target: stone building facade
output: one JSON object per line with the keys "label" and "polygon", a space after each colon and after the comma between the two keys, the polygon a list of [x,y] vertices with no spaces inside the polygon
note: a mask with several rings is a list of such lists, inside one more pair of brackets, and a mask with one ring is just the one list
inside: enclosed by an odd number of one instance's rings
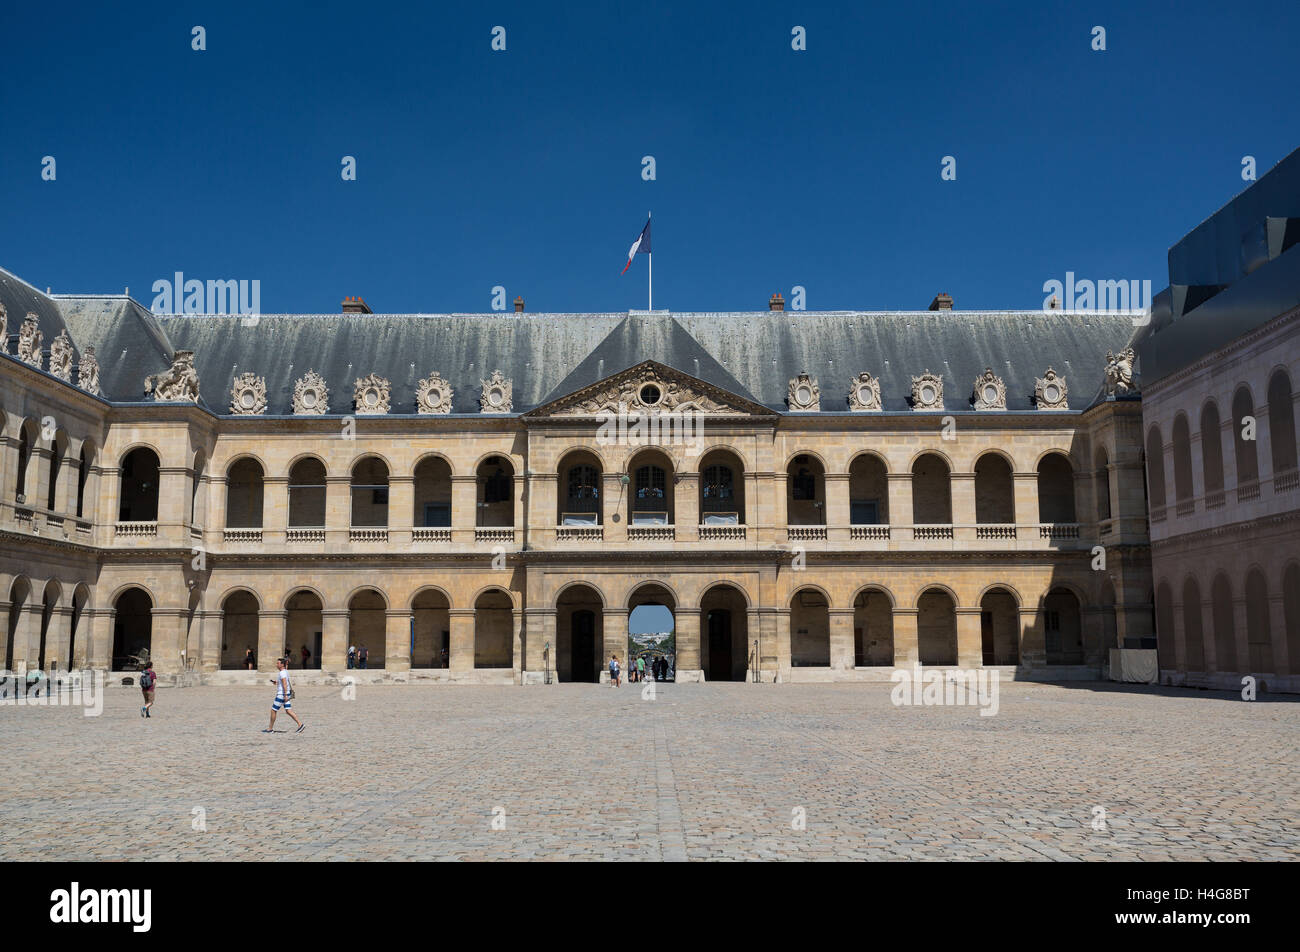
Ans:
{"label": "stone building facade", "polygon": [[[5,666],[124,668],[146,648],[160,673],[241,671],[249,648],[263,670],[284,651],[336,677],[350,645],[365,644],[381,676],[500,683],[598,679],[611,652],[625,660],[630,613],[647,604],[672,611],[678,680],[886,680],[896,665],[1002,667],[1022,678],[1097,678],[1111,646],[1145,644],[1153,635],[1141,400],[1128,347],[1134,326],[1128,315],[955,311],[943,297],[921,312],[784,312],[778,299],[759,313],[524,314],[452,315],[379,315],[350,298],[339,315],[156,316],[127,296],[49,296],[0,271],[0,296],[9,317],[0,362],[0,588],[6,600]],[[15,334],[15,315],[31,314],[34,329]],[[52,373],[53,340],[69,343]]]}

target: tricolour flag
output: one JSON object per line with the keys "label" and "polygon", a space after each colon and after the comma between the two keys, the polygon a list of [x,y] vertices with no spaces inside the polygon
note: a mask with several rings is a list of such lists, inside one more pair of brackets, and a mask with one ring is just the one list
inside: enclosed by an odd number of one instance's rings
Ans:
{"label": "tricolour flag", "polygon": [[636,241],[629,250],[627,263],[621,274],[625,272],[629,268],[636,254],[651,254],[651,224],[649,218],[646,224]]}

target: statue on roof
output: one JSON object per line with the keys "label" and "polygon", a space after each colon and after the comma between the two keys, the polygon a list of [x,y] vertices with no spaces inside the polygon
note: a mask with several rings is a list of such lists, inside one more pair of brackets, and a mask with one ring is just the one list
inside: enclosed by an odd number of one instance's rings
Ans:
{"label": "statue on roof", "polygon": [[79,366],[78,386],[85,391],[93,395],[100,395],[99,369],[94,347],[89,345],[81,355]]}
{"label": "statue on roof", "polygon": [[0,302],[0,353],[8,353],[7,313],[7,308]]}
{"label": "statue on roof", "polygon": [[154,400],[161,402],[197,402],[199,394],[199,378],[193,362],[194,352],[182,350],[174,354],[171,367],[163,373],[148,376],[145,380],[145,393],[154,393]]}
{"label": "statue on roof", "polygon": [[1134,349],[1130,347],[1121,351],[1118,356],[1108,351],[1106,357],[1105,380],[1106,393],[1113,395],[1121,395],[1138,392],[1133,380],[1133,367],[1136,357]]}
{"label": "statue on roof", "polygon": [[65,327],[51,344],[49,372],[53,375],[67,382],[71,382],[73,358],[73,345]]}
{"label": "statue on roof", "polygon": [[43,361],[42,349],[43,335],[39,328],[37,314],[29,312],[20,329],[18,348],[18,355],[19,359],[40,369]]}

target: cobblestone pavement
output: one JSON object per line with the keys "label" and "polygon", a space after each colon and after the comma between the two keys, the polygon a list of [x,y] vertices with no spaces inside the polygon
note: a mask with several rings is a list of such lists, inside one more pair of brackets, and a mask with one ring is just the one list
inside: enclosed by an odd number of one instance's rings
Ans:
{"label": "cobblestone pavement", "polygon": [[[1300,701],[1269,699],[1248,704],[1228,694],[1090,684],[1003,684],[998,715],[983,718],[976,707],[893,707],[888,685],[660,685],[652,702],[635,686],[568,685],[523,687],[359,685],[356,700],[345,700],[339,687],[304,686],[294,709],[309,725],[305,732],[263,733],[271,694],[245,686],[160,689],[153,718],[141,719],[136,688],[109,687],[103,716],[84,718],[79,708],[0,707],[6,782],[0,786],[0,859],[356,860],[451,859],[1030,859],[1035,860],[1294,859],[1300,856]],[[1105,810],[1105,830],[1092,829],[1097,808]]]}

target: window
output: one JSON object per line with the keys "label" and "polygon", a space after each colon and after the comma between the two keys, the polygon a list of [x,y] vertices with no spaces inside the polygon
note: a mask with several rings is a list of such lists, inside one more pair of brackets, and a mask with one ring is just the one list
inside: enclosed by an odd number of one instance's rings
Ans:
{"label": "window", "polygon": [[727,511],[733,509],[735,500],[732,468],[726,466],[714,465],[705,468],[703,492],[705,511]]}
{"label": "window", "polygon": [[502,468],[498,465],[494,473],[486,478],[484,488],[484,502],[489,504],[510,501],[510,489],[511,481]]}
{"label": "window", "polygon": [[872,525],[879,524],[879,501],[875,499],[869,500],[857,500],[851,501],[851,525]]}
{"label": "window", "polygon": [[424,527],[451,527],[451,508],[450,503],[426,503],[424,507]]}
{"label": "window", "polygon": [[816,500],[816,476],[806,467],[800,467],[793,479],[793,500]]}
{"label": "window", "polygon": [[1055,610],[1049,610],[1045,612],[1045,623],[1047,631],[1058,632],[1061,630],[1061,623],[1060,612]]}
{"label": "window", "polygon": [[597,512],[599,495],[599,476],[595,467],[588,465],[578,465],[570,468],[568,474],[566,510],[572,512]]}
{"label": "window", "polygon": [[[662,502],[666,497],[665,471],[657,466],[647,465],[637,468],[636,473],[636,498],[639,504],[647,501]],[[658,508],[651,506],[644,506],[638,505],[638,508]]]}

